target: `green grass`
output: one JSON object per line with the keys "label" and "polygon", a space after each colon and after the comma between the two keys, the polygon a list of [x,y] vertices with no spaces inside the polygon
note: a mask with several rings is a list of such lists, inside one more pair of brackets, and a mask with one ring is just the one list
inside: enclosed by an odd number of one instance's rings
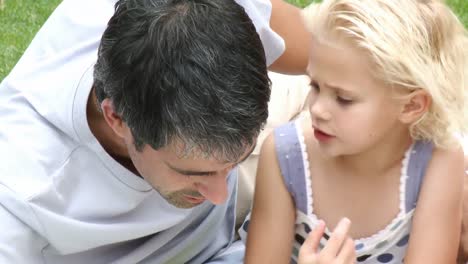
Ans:
{"label": "green grass", "polygon": [[61,0],[4,0],[4,6],[0,8],[0,80],[2,80],[16,63],[38,30]]}
{"label": "green grass", "polygon": [[[37,31],[45,21],[49,15],[62,0],[4,0],[4,6],[0,6],[0,81],[4,78],[15,64],[22,54],[34,36]],[[448,3],[459,17],[466,27],[468,27],[468,0],[447,0]],[[286,0],[297,6],[303,7],[316,0]]]}
{"label": "green grass", "polygon": [[451,6],[451,7],[458,16],[465,26],[465,28],[468,28],[468,1],[466,0],[447,0],[448,5]]}

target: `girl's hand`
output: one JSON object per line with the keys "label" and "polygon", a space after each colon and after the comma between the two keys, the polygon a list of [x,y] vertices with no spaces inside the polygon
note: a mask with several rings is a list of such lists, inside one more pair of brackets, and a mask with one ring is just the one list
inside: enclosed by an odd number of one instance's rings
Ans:
{"label": "girl's hand", "polygon": [[348,235],[351,223],[349,219],[343,218],[338,224],[329,239],[325,247],[319,252],[318,247],[320,240],[324,233],[325,229],[325,223],[322,221],[309,235],[301,247],[299,253],[298,264],[348,264],[355,263],[356,257],[354,242]]}

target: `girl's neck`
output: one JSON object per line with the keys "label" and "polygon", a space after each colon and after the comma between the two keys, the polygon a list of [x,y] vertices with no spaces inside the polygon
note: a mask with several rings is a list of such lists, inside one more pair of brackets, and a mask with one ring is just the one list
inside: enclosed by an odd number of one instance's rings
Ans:
{"label": "girl's neck", "polygon": [[390,169],[400,165],[404,157],[406,152],[413,142],[409,132],[407,129],[402,128],[398,131],[392,131],[387,138],[376,145],[360,153],[349,155],[342,155],[333,159],[337,166],[355,175],[375,177],[375,175],[384,173]]}

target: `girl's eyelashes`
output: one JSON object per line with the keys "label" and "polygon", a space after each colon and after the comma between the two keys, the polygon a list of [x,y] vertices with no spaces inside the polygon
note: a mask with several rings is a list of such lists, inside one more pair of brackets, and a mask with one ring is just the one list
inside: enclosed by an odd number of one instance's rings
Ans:
{"label": "girl's eyelashes", "polygon": [[337,97],[337,102],[341,105],[345,106],[349,105],[353,103],[353,101],[354,100],[345,98],[338,96]]}
{"label": "girl's eyelashes", "polygon": [[[347,98],[337,95],[336,100],[340,105],[345,106],[352,104],[354,101],[351,99]],[[314,81],[311,81],[309,85],[315,92],[320,92],[320,87],[318,83]]]}
{"label": "girl's eyelashes", "polygon": [[309,84],[312,89],[318,91],[320,90],[320,88],[317,82],[313,81],[311,81],[310,84]]}

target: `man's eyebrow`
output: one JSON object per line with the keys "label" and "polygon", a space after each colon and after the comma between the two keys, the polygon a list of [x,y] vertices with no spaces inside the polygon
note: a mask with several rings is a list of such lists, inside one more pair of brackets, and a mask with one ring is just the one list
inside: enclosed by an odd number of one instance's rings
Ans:
{"label": "man's eyebrow", "polygon": [[190,176],[207,176],[211,175],[216,174],[216,171],[201,171],[185,170],[176,168],[167,163],[166,163],[171,169],[183,175]]}
{"label": "man's eyebrow", "polygon": [[[180,169],[173,166],[166,162],[165,162],[167,166],[171,168],[173,170],[183,175],[190,176],[208,176],[213,175],[217,173],[216,171],[197,171]],[[240,161],[235,164],[236,165],[243,162],[244,161],[250,156],[255,149],[257,143],[255,143],[250,152]]]}
{"label": "man's eyebrow", "polygon": [[217,173],[215,172],[217,171],[201,171],[183,170],[179,169],[168,166],[172,169],[183,175],[192,176],[209,176]]}

